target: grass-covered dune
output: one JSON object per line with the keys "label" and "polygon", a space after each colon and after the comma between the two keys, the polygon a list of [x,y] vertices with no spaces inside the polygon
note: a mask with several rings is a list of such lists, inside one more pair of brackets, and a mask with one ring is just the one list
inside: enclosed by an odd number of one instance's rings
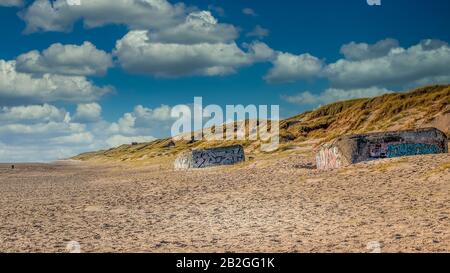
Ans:
{"label": "grass-covered dune", "polygon": [[[277,152],[281,152],[308,145],[317,145],[331,140],[339,136],[348,134],[410,129],[425,127],[436,127],[450,135],[450,85],[435,85],[419,88],[409,92],[388,94],[373,98],[367,98],[338,102],[321,107],[313,111],[308,112],[280,121],[280,148]],[[260,141],[241,141],[221,142],[199,141],[177,141],[170,138],[146,143],[141,143],[137,145],[124,145],[111,149],[81,154],[72,159],[86,161],[118,162],[129,161],[156,161],[161,162],[173,159],[178,153],[190,149],[215,147],[233,144],[242,144],[249,155],[256,155],[260,153]]]}

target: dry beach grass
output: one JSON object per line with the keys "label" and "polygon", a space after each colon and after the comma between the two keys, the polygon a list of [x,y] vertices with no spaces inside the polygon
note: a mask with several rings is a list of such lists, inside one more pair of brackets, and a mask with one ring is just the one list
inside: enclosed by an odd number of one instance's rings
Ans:
{"label": "dry beach grass", "polygon": [[[406,93],[394,93],[368,99],[360,99],[338,102],[323,106],[313,111],[308,112],[280,121],[280,135],[281,145],[278,152],[288,149],[292,146],[297,147],[304,145],[309,146],[330,141],[340,136],[373,132],[379,132],[434,127],[450,135],[450,85],[436,85],[419,88]],[[244,146],[247,155],[258,155],[260,151],[260,141],[208,141],[204,139],[200,141],[183,141],[166,138],[147,143],[139,143],[135,145],[122,145],[108,150],[96,151],[78,155],[74,159],[85,161],[108,162],[142,162],[151,163],[164,161],[184,151],[192,149],[200,149],[240,144]],[[245,124],[248,137],[249,121],[245,122],[235,122],[234,126],[236,130]],[[203,134],[202,132],[195,132],[192,136]],[[191,133],[186,134],[191,137]]]}
{"label": "dry beach grass", "polygon": [[379,241],[384,252],[450,252],[450,154],[402,158],[365,163],[333,171],[319,171],[314,169],[313,156],[293,151],[282,156],[262,157],[237,166],[188,171],[174,171],[169,163],[143,165],[62,162],[53,164],[19,164],[13,171],[9,165],[0,165],[0,252],[65,252],[68,241],[79,241],[82,252],[326,252],[370,252],[368,242]]}

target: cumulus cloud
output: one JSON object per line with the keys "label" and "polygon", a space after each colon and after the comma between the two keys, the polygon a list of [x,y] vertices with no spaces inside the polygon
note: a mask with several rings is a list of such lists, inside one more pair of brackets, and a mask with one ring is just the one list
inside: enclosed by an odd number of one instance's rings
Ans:
{"label": "cumulus cloud", "polygon": [[[172,4],[165,0],[119,0],[115,1],[99,0],[88,1],[79,6],[73,6],[67,5],[66,1],[56,0],[53,6],[47,1],[35,1],[21,13],[21,17],[27,22],[26,32],[45,31],[70,31],[77,20],[83,20],[86,27],[97,27],[109,24],[124,24],[130,29],[129,33],[117,42],[114,54],[122,68],[131,73],[149,75],[159,77],[204,76],[220,76],[235,73],[240,67],[252,64],[256,59],[251,55],[241,49],[235,42],[239,35],[239,29],[232,25],[221,23],[208,11],[201,11],[194,7],[188,8],[182,4]],[[104,74],[111,65],[109,56],[104,52],[99,51],[92,44],[85,44],[76,48],[78,53],[68,46],[56,45],[41,53],[34,51],[20,56],[17,60],[17,68],[19,72],[36,73],[53,73],[60,71],[66,75],[88,76]],[[250,33],[248,37],[262,38],[268,35],[268,31],[258,25],[254,31]],[[215,5],[210,7],[217,12]],[[87,55],[89,59],[82,59]],[[73,53],[66,57],[69,52]]]}
{"label": "cumulus cloud", "polygon": [[144,135],[149,132],[154,132],[158,130],[161,131],[158,133],[164,132],[168,133],[173,120],[171,116],[171,107],[166,105],[162,105],[154,109],[147,108],[141,105],[139,105],[134,108],[133,112],[125,113],[118,121],[111,124],[108,131],[114,134],[118,134],[127,136],[139,134]]}
{"label": "cumulus cloud", "polygon": [[72,156],[81,152],[85,151],[84,148],[77,149],[77,147],[82,147],[78,145],[59,145],[55,144],[49,145],[41,145],[17,144],[10,144],[12,143],[5,144],[0,141],[0,162],[10,163],[15,162],[48,162],[53,161],[57,159],[63,159],[68,158]]}
{"label": "cumulus cloud", "polygon": [[256,41],[249,44],[244,44],[244,49],[245,47],[248,51],[248,56],[251,60],[252,62],[256,62],[273,61],[276,56],[277,56],[277,52],[271,48],[265,43],[258,41]]}
{"label": "cumulus cloud", "polygon": [[348,44],[343,45],[340,52],[344,55],[346,59],[353,61],[364,60],[382,57],[387,55],[391,50],[399,47],[399,43],[397,40],[388,38],[380,41],[372,45],[365,43],[358,43],[352,42]]}
{"label": "cumulus cloud", "polygon": [[22,0],[0,0],[0,7],[22,7],[24,5],[24,1]]}
{"label": "cumulus cloud", "polygon": [[[239,30],[231,25],[219,23],[217,19],[208,11],[195,11],[187,14],[183,21],[175,25],[169,27],[158,29],[132,30],[116,43],[114,54],[122,68],[131,73],[149,75],[159,77],[206,76],[221,76],[235,73],[238,68],[266,60],[263,55],[272,55],[273,50],[256,42],[244,45],[247,51],[240,48],[235,41],[239,34]],[[265,30],[260,28],[256,36],[266,36]]]}
{"label": "cumulus cloud", "polygon": [[25,106],[5,107],[0,107],[0,120],[1,124],[12,123],[31,123],[36,121],[47,122],[62,122],[66,120],[70,119],[70,115],[64,109],[60,109],[52,105],[46,104],[41,105],[29,105]]}
{"label": "cumulus cloud", "polygon": [[416,45],[406,48],[396,47],[392,49],[386,54],[380,57],[366,58],[359,60],[353,60],[342,59],[326,67],[325,74],[333,86],[339,88],[362,88],[370,86],[377,86],[381,85],[386,86],[393,85],[404,86],[413,85],[418,82],[433,82],[438,79],[444,80],[443,84],[450,79],[450,48],[447,43],[435,40],[425,40]]}
{"label": "cumulus cloud", "polygon": [[101,133],[107,134],[106,143],[110,146],[116,146],[124,144],[129,144],[133,142],[143,142],[155,140],[155,137],[168,137],[170,134],[170,128],[174,120],[171,116],[171,107],[167,105],[162,105],[153,109],[145,107],[141,105],[137,105],[132,112],[126,113],[115,122],[108,124],[104,124],[108,127],[101,129]]}
{"label": "cumulus cloud", "polygon": [[397,40],[385,39],[372,45],[361,43],[352,43],[344,45],[340,50],[346,57],[333,63],[326,64],[318,58],[307,53],[300,55],[279,52],[273,63],[273,67],[265,77],[268,82],[292,82],[320,77],[328,80],[332,88],[341,89],[366,89],[372,87],[380,87],[402,89],[410,88],[420,85],[434,83],[450,83],[450,48],[447,42],[436,40],[424,40],[419,43],[408,48],[399,47]]}
{"label": "cumulus cloud", "polygon": [[250,16],[256,17],[257,15],[257,14],[253,9],[249,8],[244,8],[242,11],[243,14]]}
{"label": "cumulus cloud", "polygon": [[14,123],[2,125],[0,127],[0,136],[3,142],[7,141],[10,143],[21,143],[39,145],[40,142],[45,142],[48,138],[75,133],[79,133],[85,131],[85,125],[81,124],[75,123],[70,122],[70,120],[66,120],[62,122],[51,121],[49,122],[40,121],[33,123],[29,124],[21,123]]}
{"label": "cumulus cloud", "polygon": [[91,42],[85,42],[81,45],[63,45],[59,43],[51,45],[49,48],[41,52],[35,50],[18,56],[16,60],[16,69],[18,72],[38,74],[43,74],[48,73],[73,76],[83,76],[104,75],[108,68],[112,67],[112,59],[110,55],[104,51],[97,49]]}
{"label": "cumulus cloud", "polygon": [[264,77],[266,81],[274,83],[279,82],[293,82],[299,80],[313,78],[319,76],[322,72],[324,66],[323,61],[309,54],[294,55],[294,54],[278,52],[276,59],[273,62],[273,66],[266,76]]}
{"label": "cumulus cloud", "polygon": [[98,121],[101,119],[101,115],[102,109],[100,105],[96,103],[89,103],[87,104],[81,104],[77,105],[76,113],[75,114],[73,118],[74,121],[85,123],[90,123]]}
{"label": "cumulus cloud", "polygon": [[[284,100],[295,104],[318,105],[350,99],[377,96],[387,93],[391,93],[393,88],[404,90],[415,87],[419,85],[443,83],[450,83],[450,47],[446,42],[435,40],[424,40],[419,43],[408,48],[400,47],[398,41],[391,39],[385,39],[372,45],[364,43],[350,43],[343,46],[340,51],[346,57],[330,64],[321,64],[318,58],[306,54],[306,59],[311,60],[308,66],[305,61],[299,61],[297,66],[296,58],[288,55],[292,59],[280,61],[280,54],[274,62],[274,67],[265,78],[269,81],[275,81],[288,82],[303,79],[311,79],[318,76],[327,79],[331,87],[320,93],[315,93],[307,91],[291,96],[281,96]],[[301,69],[307,66],[313,73],[306,73]],[[272,71],[282,71],[277,74]]]}
{"label": "cumulus cloud", "polygon": [[389,90],[384,88],[372,87],[371,88],[361,89],[351,89],[347,90],[331,88],[327,89],[320,93],[314,93],[307,91],[291,96],[282,95],[282,99],[290,103],[302,105],[319,105],[328,104],[334,102],[347,100],[361,98],[365,98],[374,97],[393,92]]}
{"label": "cumulus cloud", "polygon": [[114,54],[122,68],[129,72],[160,77],[205,76],[221,76],[235,73],[239,67],[250,65],[255,62],[268,60],[262,58],[262,47],[256,43],[246,44],[247,52],[240,48],[235,41],[239,34],[238,29],[231,25],[219,23],[209,11],[195,11],[188,14],[182,23],[162,29],[151,30],[132,30],[116,43]]}
{"label": "cumulus cloud", "polygon": [[99,87],[95,85],[85,77],[81,76],[69,76],[50,74],[36,75],[18,72],[16,68],[16,61],[10,61],[0,60],[0,98],[9,99],[19,99],[38,102],[52,102],[57,101],[80,102],[91,102],[96,100],[105,94],[110,92],[114,89],[111,86]]}
{"label": "cumulus cloud", "polygon": [[171,115],[171,109],[172,108],[167,105],[162,105],[159,107],[154,109],[150,109],[145,107],[141,105],[137,105],[134,110],[134,114],[137,118],[138,120],[137,121],[138,125],[144,125],[144,126],[156,120],[157,121],[165,121],[172,120]]}
{"label": "cumulus cloud", "polygon": [[39,31],[55,31],[66,32],[71,30],[76,21],[83,20],[85,27],[90,28],[98,27],[110,24],[122,24],[127,26],[131,29],[158,29],[175,25],[183,21],[188,9],[182,3],[176,4],[172,4],[165,0],[95,0],[83,1],[81,5],[69,5],[66,0],[58,0],[54,1],[42,0],[36,0],[21,13],[21,17],[27,24],[25,32],[29,33]]}
{"label": "cumulus cloud", "polygon": [[165,104],[153,109],[140,105],[136,106],[132,112],[126,113],[116,122],[109,122],[102,119],[100,115],[101,111],[101,106],[97,104],[82,104],[78,106],[74,115],[61,108],[47,104],[31,105],[0,108],[0,162],[19,162],[48,161],[70,157],[80,153],[94,150],[105,149],[134,142],[143,142],[155,140],[154,134],[166,138],[170,133],[170,128],[173,121],[170,115],[171,108]]}
{"label": "cumulus cloud", "polygon": [[232,25],[218,23],[217,19],[213,17],[209,11],[201,11],[197,12],[193,12],[188,15],[183,23],[169,28],[148,32],[150,40],[154,42],[165,43],[187,44],[208,43],[228,43],[234,41],[238,35],[238,30]]}
{"label": "cumulus cloud", "polygon": [[[36,1],[22,13],[22,17],[27,23],[26,32],[45,31],[70,31],[77,20],[82,19],[87,27],[97,27],[109,24],[126,24],[130,30],[147,30],[152,42],[165,43],[186,44],[209,43],[229,43],[235,40],[240,31],[232,25],[220,23],[209,11],[199,11],[195,8],[187,8],[182,4],[172,4],[165,0],[118,0],[114,1],[100,0],[92,0],[84,2],[79,6],[69,6],[65,0],[56,0],[52,6],[49,1]],[[218,10],[213,5],[213,10]]]}
{"label": "cumulus cloud", "polygon": [[84,132],[80,133],[76,133],[64,136],[55,137],[50,139],[49,138],[49,143],[54,144],[64,145],[73,144],[79,144],[77,145],[84,144],[89,144],[93,142],[94,138],[94,136],[89,132]]}
{"label": "cumulus cloud", "polygon": [[118,121],[111,124],[108,130],[112,133],[117,133],[131,135],[136,133],[135,123],[137,118],[130,113],[125,113]]}
{"label": "cumulus cloud", "polygon": [[132,31],[116,43],[115,53],[121,66],[126,70],[133,73],[144,74],[162,77],[174,77],[196,75],[211,76],[224,75],[234,73],[237,68],[250,64],[255,61],[254,56],[245,52],[237,46],[235,42],[225,43],[221,42],[217,43],[208,43],[204,42],[190,45],[175,43],[167,43],[155,42],[149,39],[148,31]]}
{"label": "cumulus cloud", "polygon": [[269,30],[264,28],[259,25],[257,25],[252,31],[246,34],[247,37],[255,37],[259,39],[262,39],[268,36],[269,36],[270,31]]}

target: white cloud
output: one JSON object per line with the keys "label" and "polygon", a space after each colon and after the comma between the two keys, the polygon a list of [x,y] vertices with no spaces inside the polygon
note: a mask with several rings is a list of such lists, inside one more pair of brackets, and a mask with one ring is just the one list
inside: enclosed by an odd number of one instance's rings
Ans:
{"label": "white cloud", "polygon": [[66,145],[69,144],[89,144],[93,142],[94,138],[94,136],[89,132],[83,132],[81,133],[77,133],[65,136],[53,137],[55,138],[50,139],[50,142],[54,144]]}
{"label": "white cloud", "polygon": [[175,25],[183,21],[188,9],[182,3],[176,4],[172,4],[165,0],[94,0],[82,1],[82,5],[68,5],[67,0],[59,0],[53,1],[53,5],[47,0],[36,0],[20,14],[27,25],[25,32],[48,31],[61,31],[66,32],[71,30],[75,22],[82,19],[86,28],[91,28],[103,26],[109,24],[122,24],[127,26],[131,29],[158,29]]}
{"label": "white cloud", "polygon": [[133,73],[144,74],[162,77],[174,77],[196,75],[213,76],[234,73],[238,67],[250,64],[252,62],[251,58],[234,43],[201,43],[189,45],[173,43],[166,43],[154,42],[149,39],[147,31],[131,31],[127,35],[117,42],[115,53],[121,66],[126,70]]}
{"label": "white cloud", "polygon": [[22,123],[28,123],[36,121],[47,122],[62,122],[68,119],[70,119],[70,115],[63,109],[59,109],[52,105],[45,104],[43,105],[29,105],[25,106],[5,107],[0,107],[0,121],[2,124],[19,122]]}
{"label": "white cloud", "polygon": [[256,62],[273,61],[277,56],[277,52],[275,51],[266,44],[262,42],[258,41],[256,41],[249,44],[244,44],[244,49],[245,47],[248,51],[248,56],[251,60],[251,62]]}
{"label": "white cloud", "polygon": [[5,144],[0,141],[0,162],[10,163],[17,162],[48,162],[53,161],[59,159],[65,159],[70,157],[74,155],[85,151],[85,147],[77,149],[78,145],[46,145],[48,146],[40,145],[10,144]]}
{"label": "white cloud", "polygon": [[22,0],[0,0],[0,7],[22,7],[24,5],[24,1]]}
{"label": "white cloud", "polygon": [[388,38],[380,41],[372,45],[365,43],[358,43],[352,42],[348,44],[343,45],[340,52],[344,55],[346,59],[354,61],[371,59],[386,56],[391,50],[399,47],[399,43],[397,40]]}
{"label": "white cloud", "polygon": [[330,88],[321,93],[314,93],[307,91],[291,96],[282,96],[283,99],[288,102],[301,105],[322,105],[331,103],[339,101],[361,98],[367,98],[374,97],[393,92],[389,90],[384,88],[372,87],[371,88],[361,89],[353,89],[347,90]]}
{"label": "white cloud", "polygon": [[162,105],[159,107],[154,109],[150,109],[145,107],[141,105],[137,105],[134,110],[134,114],[137,118],[138,120],[138,124],[145,124],[149,122],[155,121],[167,121],[172,119],[171,116],[171,107],[170,107],[166,105]]}
{"label": "white cloud", "polygon": [[151,131],[152,135],[159,131],[158,133],[164,132],[168,134],[173,120],[171,116],[171,107],[164,105],[153,109],[147,108],[141,105],[139,105],[134,108],[133,112],[129,113],[125,113],[118,121],[111,124],[108,131],[113,134],[130,135],[137,135],[135,134],[146,135]]}
{"label": "white cloud", "polygon": [[264,78],[266,81],[274,83],[281,82],[293,82],[299,80],[312,78],[320,76],[322,72],[324,64],[320,59],[309,54],[294,55],[289,53],[282,53],[278,53],[276,58],[273,62],[273,67]]}
{"label": "white cloud", "polygon": [[247,33],[246,37],[255,37],[259,39],[265,38],[265,37],[269,36],[270,31],[269,30],[264,28],[259,25],[257,25],[251,32]]}
{"label": "white cloud", "polygon": [[18,56],[16,60],[16,70],[19,72],[37,74],[43,74],[47,73],[74,76],[83,76],[104,75],[108,68],[112,67],[112,59],[110,55],[104,51],[97,49],[91,42],[85,42],[81,45],[70,45],[54,44],[52,45],[41,53],[35,50]]}
{"label": "white cloud", "polygon": [[200,11],[191,13],[186,17],[185,22],[172,27],[162,29],[155,31],[151,31],[148,33],[149,37],[152,42],[166,43],[187,44],[210,43],[228,43],[234,41],[238,35],[238,30],[232,25],[218,23],[217,19],[213,17],[209,11]]}
{"label": "white cloud", "polygon": [[387,54],[381,57],[352,61],[344,59],[339,60],[335,63],[328,65],[325,70],[325,74],[333,86],[339,88],[362,88],[370,86],[409,86],[419,82],[432,82],[439,78],[446,81],[450,78],[450,47],[444,42],[433,40],[426,40],[407,49],[398,47],[394,48]]}
{"label": "white cloud", "polygon": [[309,54],[295,55],[288,53],[278,53],[277,58],[273,61],[273,67],[264,78],[269,82],[292,82],[320,77],[328,80],[332,88],[343,89],[365,89],[373,87],[380,87],[402,89],[407,89],[425,84],[445,84],[450,82],[450,47],[446,42],[435,40],[424,40],[419,43],[408,48],[399,47],[397,41],[392,39],[386,39],[371,45],[363,43],[358,44],[352,43],[344,45],[341,51],[346,57],[330,64],[324,64],[320,59]]}
{"label": "white cloud", "polygon": [[125,113],[118,121],[113,123],[110,125],[109,130],[111,133],[130,134],[135,134],[136,132],[135,125],[136,117],[134,116],[130,113]]}
{"label": "white cloud", "polygon": [[257,14],[253,9],[249,8],[244,8],[242,11],[242,13],[249,16],[253,16],[253,17],[257,16]]}
{"label": "white cloud", "polygon": [[100,105],[96,103],[91,103],[87,104],[79,104],[77,107],[76,112],[73,118],[74,121],[85,123],[90,123],[98,121],[101,119],[101,113],[102,109]]}
{"label": "white cloud", "polygon": [[116,122],[109,124],[107,129],[102,131],[107,133],[108,135],[106,142],[109,146],[117,146],[134,142],[140,143],[155,140],[155,135],[159,135],[161,137],[167,137],[170,133],[170,128],[174,120],[170,114],[172,108],[166,105],[151,109],[138,104],[131,113],[126,113]]}
{"label": "white cloud", "polygon": [[[21,16],[27,23],[27,32],[42,31],[70,31],[75,21],[82,19],[87,27],[98,27],[107,24],[126,24],[130,29],[129,33],[117,42],[114,54],[122,68],[131,73],[148,75],[160,77],[203,76],[221,76],[235,73],[240,67],[252,64],[255,60],[252,55],[245,52],[237,45],[235,41],[239,35],[239,29],[229,24],[220,23],[209,11],[200,11],[196,8],[188,8],[182,4],[172,4],[165,0],[119,0],[115,1],[99,0],[88,1],[79,6],[68,6],[63,0],[56,0],[53,7],[46,1],[36,1],[23,11]],[[71,58],[60,64],[54,62],[65,58],[49,58],[56,54],[45,51],[41,54],[37,52],[31,52],[18,58],[17,69],[24,72],[33,73],[38,73],[63,71],[67,75],[78,75],[87,76],[103,74],[110,65],[108,56],[103,55],[100,62],[98,55],[82,61],[85,52],[84,47],[79,49],[78,58]],[[262,38],[268,35],[268,31],[259,26],[248,36]],[[64,55],[74,50],[65,50],[61,44],[59,50],[52,50]],[[98,50],[91,46],[89,52],[93,55],[93,51]],[[82,62],[86,66],[79,66]]]}
{"label": "white cloud", "polygon": [[0,60],[0,98],[7,99],[19,99],[40,102],[69,101],[70,102],[90,102],[98,99],[103,95],[113,90],[111,86],[101,87],[95,86],[93,83],[82,76],[67,76],[51,74],[35,75],[16,71],[16,61],[8,61]]}
{"label": "white cloud", "polygon": [[47,104],[0,108],[0,162],[17,162],[48,161],[70,157],[83,152],[105,149],[124,144],[130,144],[134,142],[145,142],[155,140],[154,134],[163,137],[168,137],[173,120],[170,116],[171,107],[164,105],[151,109],[140,105],[136,106],[132,112],[126,113],[116,122],[109,123],[99,117],[100,105],[94,104],[88,104],[78,105],[76,113],[72,116],[62,108]]}
{"label": "white cloud", "polygon": [[[81,132],[85,130],[84,124],[72,123],[70,121],[58,122],[51,121],[49,122],[40,121],[35,123],[29,124],[16,123],[12,124],[0,125],[0,133],[1,137],[10,138],[13,142],[17,142],[21,139],[24,141],[29,141],[33,142],[37,144],[38,142],[37,137],[41,137],[51,135],[57,135],[64,134],[77,133]],[[30,137],[32,136],[37,138],[31,139]]]}
{"label": "white cloud", "polygon": [[[220,23],[212,15],[209,11],[196,11],[188,14],[182,23],[166,28],[155,30],[135,30],[131,31],[116,43],[114,53],[123,69],[132,73],[149,75],[158,77],[205,76],[220,76],[235,73],[237,69],[261,60],[261,56],[257,56],[251,52],[245,52],[236,44],[235,40],[238,36],[238,31],[234,26]],[[253,50],[254,42],[248,49]]]}

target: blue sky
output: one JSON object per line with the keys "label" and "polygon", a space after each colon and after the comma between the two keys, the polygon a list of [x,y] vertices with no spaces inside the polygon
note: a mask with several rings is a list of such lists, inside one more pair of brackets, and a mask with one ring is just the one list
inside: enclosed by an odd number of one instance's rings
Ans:
{"label": "blue sky", "polygon": [[[328,0],[309,1],[227,0],[166,1],[162,0],[121,0],[117,1],[91,0],[99,5],[91,5],[81,0],[81,6],[70,6],[63,0],[54,1],[54,9],[44,1],[0,0],[1,35],[0,58],[5,64],[0,73],[7,73],[6,62],[25,86],[19,87],[12,74],[4,74],[0,86],[0,161],[30,161],[51,160],[84,151],[116,145],[130,141],[168,136],[171,119],[165,116],[172,105],[192,103],[194,96],[202,96],[205,104],[279,104],[282,117],[290,116],[336,100],[373,96],[432,83],[448,83],[450,76],[448,64],[450,33],[450,2],[446,0],[381,0],[381,6],[369,6],[365,0],[332,1]],[[57,152],[43,152],[44,147],[56,147]],[[79,57],[73,58],[72,46],[76,47]],[[41,133],[33,133],[37,128],[44,128]],[[136,112],[135,107],[140,105],[142,111]],[[76,87],[67,83],[76,80]],[[119,50],[117,41],[124,44]],[[32,91],[26,86],[36,86]]]}

